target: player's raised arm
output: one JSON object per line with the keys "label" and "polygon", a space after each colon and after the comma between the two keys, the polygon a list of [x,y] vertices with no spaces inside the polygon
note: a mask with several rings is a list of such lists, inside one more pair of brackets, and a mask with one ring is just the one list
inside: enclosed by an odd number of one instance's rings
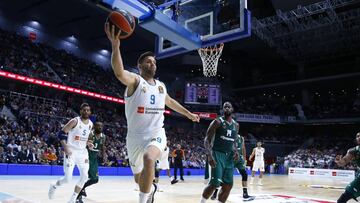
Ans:
{"label": "player's raised arm", "polygon": [[209,163],[212,168],[214,168],[216,165],[216,163],[213,157],[212,148],[212,143],[215,136],[216,130],[220,125],[220,121],[217,119],[216,119],[212,121],[212,122],[209,126],[207,130],[206,135],[204,142],[204,144],[206,151]]}
{"label": "player's raised arm", "polygon": [[346,165],[351,162],[354,159],[355,155],[354,157],[355,152],[355,148],[352,148],[348,150],[346,155],[343,158],[341,155],[337,155],[335,159],[335,163],[340,166],[342,167]]}
{"label": "player's raised arm", "polygon": [[193,121],[194,122],[199,122],[200,119],[198,115],[190,112],[191,111],[189,111],[175,100],[172,98],[167,94],[166,97],[165,102],[166,106],[167,106],[173,110],[185,116],[189,119]]}
{"label": "player's raised arm", "polygon": [[115,26],[113,25],[110,27],[109,23],[105,23],[105,31],[108,38],[111,43],[112,47],[111,63],[112,67],[112,68],[117,79],[122,83],[127,86],[135,86],[139,80],[136,74],[130,72],[124,69],[123,63],[120,51],[120,41],[119,37],[121,32],[115,33]]}

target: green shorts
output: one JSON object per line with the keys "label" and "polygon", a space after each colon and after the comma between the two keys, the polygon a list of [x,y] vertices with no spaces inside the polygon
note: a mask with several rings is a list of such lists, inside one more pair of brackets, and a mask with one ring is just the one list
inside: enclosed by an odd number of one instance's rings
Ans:
{"label": "green shorts", "polygon": [[356,198],[360,196],[360,174],[357,174],[355,179],[349,184],[347,186],[345,190],[350,193],[355,197],[353,198]]}
{"label": "green shorts", "polygon": [[90,157],[89,155],[89,169],[88,173],[89,179],[94,180],[98,180],[99,175],[98,172],[98,162],[97,157]]}
{"label": "green shorts", "polygon": [[224,153],[224,152],[217,151],[213,151],[213,155],[214,159],[216,162],[216,166],[215,168],[211,168],[211,179],[209,183],[211,185],[218,187],[222,184],[226,184],[231,185],[233,184],[233,173],[234,167],[233,152]]}

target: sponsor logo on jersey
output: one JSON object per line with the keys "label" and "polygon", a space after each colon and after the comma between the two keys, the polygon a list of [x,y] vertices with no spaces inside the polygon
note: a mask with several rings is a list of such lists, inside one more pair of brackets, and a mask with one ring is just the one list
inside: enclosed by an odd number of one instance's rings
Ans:
{"label": "sponsor logo on jersey", "polygon": [[77,135],[73,138],[78,141],[79,139],[80,141],[80,136]]}
{"label": "sponsor logo on jersey", "polygon": [[145,93],[146,93],[146,87],[144,85],[141,89],[142,92]]}
{"label": "sponsor logo on jersey", "polygon": [[332,174],[332,176],[337,176],[337,172],[335,171],[333,171]]}
{"label": "sponsor logo on jersey", "polygon": [[164,88],[161,86],[159,86],[158,89],[159,89],[159,93],[162,94],[164,93]]}
{"label": "sponsor logo on jersey", "polygon": [[145,112],[145,108],[143,107],[138,107],[137,112],[138,113],[144,113]]}

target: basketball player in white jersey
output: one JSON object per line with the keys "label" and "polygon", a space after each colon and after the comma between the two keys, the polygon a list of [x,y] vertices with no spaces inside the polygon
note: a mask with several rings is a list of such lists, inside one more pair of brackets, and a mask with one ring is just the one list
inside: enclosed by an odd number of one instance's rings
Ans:
{"label": "basketball player in white jersey", "polygon": [[165,84],[154,78],[156,70],[156,60],[154,56],[151,52],[147,52],[141,55],[138,59],[138,66],[140,75],[124,70],[122,59],[120,52],[120,39],[119,41],[120,32],[115,34],[115,27],[106,23],[105,28],[106,34],[112,45],[112,56],[111,61],[113,70],[115,75],[120,82],[127,86],[125,93],[125,112],[127,120],[127,125],[128,129],[126,142],[130,164],[135,180],[139,185],[140,192],[139,197],[139,203],[153,202],[154,193],[156,192],[156,185],[152,184],[154,178],[155,168],[155,161],[159,159],[166,146],[166,140],[165,131],[163,127],[165,105],[171,109],[185,116],[195,122],[199,122],[199,116],[190,112],[168,95]]}
{"label": "basketball player in white jersey", "polygon": [[77,166],[79,170],[80,174],[80,179],[77,183],[75,187],[74,192],[70,199],[68,203],[75,203],[77,197],[88,178],[89,163],[88,156],[88,152],[86,148],[87,144],[91,148],[93,148],[93,144],[88,139],[93,126],[93,124],[89,119],[91,112],[89,104],[83,103],[80,107],[80,117],[76,117],[70,120],[62,129],[58,134],[61,143],[65,153],[64,158],[64,177],[58,180],[55,184],[51,184],[49,190],[48,195],[49,199],[53,199],[56,189],[60,186],[71,181],[74,167]]}
{"label": "basketball player in white jersey", "polygon": [[259,170],[260,170],[260,174],[259,178],[258,185],[263,185],[262,180],[263,174],[265,170],[264,156],[265,150],[262,146],[261,148],[262,143],[261,142],[257,142],[257,147],[254,148],[250,157],[249,160],[252,160],[253,157],[255,157],[255,159],[253,163],[252,173],[250,181],[250,184],[253,184],[255,173]]}

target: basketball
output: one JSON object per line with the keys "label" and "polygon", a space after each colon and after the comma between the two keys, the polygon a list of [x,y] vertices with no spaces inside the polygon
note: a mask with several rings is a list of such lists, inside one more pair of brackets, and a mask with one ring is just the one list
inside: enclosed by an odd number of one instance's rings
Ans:
{"label": "basketball", "polygon": [[118,33],[120,29],[121,31],[121,33],[119,37],[120,39],[124,39],[130,37],[133,32],[135,28],[135,19],[128,11],[122,10],[117,10],[119,11],[114,11],[110,13],[106,21],[107,22],[109,23],[111,29],[112,25],[116,26],[115,27],[115,33]]}

